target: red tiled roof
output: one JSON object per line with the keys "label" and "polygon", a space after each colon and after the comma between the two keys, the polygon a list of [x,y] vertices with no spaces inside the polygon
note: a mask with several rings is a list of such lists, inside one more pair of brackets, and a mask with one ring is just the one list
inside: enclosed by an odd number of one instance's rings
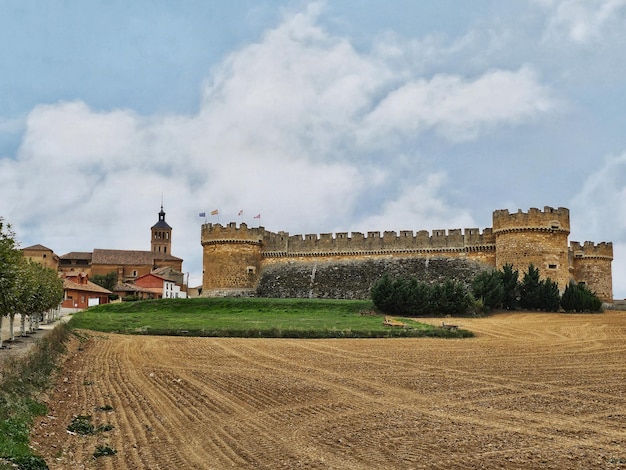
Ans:
{"label": "red tiled roof", "polygon": [[111,294],[112,292],[90,281],[87,282],[87,284],[80,284],[73,281],[69,279],[63,279],[64,289],[69,290],[92,292],[107,294]]}
{"label": "red tiled roof", "polygon": [[155,259],[160,260],[181,260],[179,258],[161,253],[155,253],[151,251],[128,250],[94,249],[92,260],[91,259],[92,264],[119,265],[130,265],[134,264],[139,265],[153,265]]}
{"label": "red tiled roof", "polygon": [[152,292],[145,288],[129,283],[119,283],[114,287],[114,292]]}
{"label": "red tiled roof", "polygon": [[91,260],[92,256],[92,252],[71,252],[60,256],[60,259],[74,259],[87,260]]}
{"label": "red tiled roof", "polygon": [[23,248],[22,251],[26,250],[39,251],[54,251],[49,248],[40,244],[36,244],[31,246]]}

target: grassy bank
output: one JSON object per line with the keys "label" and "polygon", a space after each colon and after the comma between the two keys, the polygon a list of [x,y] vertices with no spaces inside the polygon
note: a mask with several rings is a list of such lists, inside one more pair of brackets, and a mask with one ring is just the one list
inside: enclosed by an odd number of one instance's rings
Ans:
{"label": "grassy bank", "polygon": [[99,331],[132,334],[205,336],[218,337],[322,338],[374,338],[397,337],[467,337],[473,334],[465,330],[450,330],[406,319],[399,320],[406,326],[389,327],[383,324],[384,315],[374,314],[372,302],[362,301],[303,299],[219,298],[204,299],[168,299],[103,305],[75,314],[70,322],[71,327]]}
{"label": "grassy bank", "polygon": [[44,469],[49,468],[40,457],[33,455],[29,445],[29,429],[35,417],[46,413],[46,406],[37,400],[38,396],[50,386],[52,373],[56,366],[56,362],[61,354],[65,351],[65,342],[70,329],[66,324],[60,324],[33,346],[32,350],[25,356],[17,358],[7,358],[1,363],[0,390],[0,469],[12,469],[16,468],[25,469]]}

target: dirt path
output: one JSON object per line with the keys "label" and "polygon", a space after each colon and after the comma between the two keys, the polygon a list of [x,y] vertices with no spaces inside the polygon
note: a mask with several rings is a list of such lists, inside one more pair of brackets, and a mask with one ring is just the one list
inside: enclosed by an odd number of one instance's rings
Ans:
{"label": "dirt path", "polygon": [[[608,312],[602,315],[504,314],[488,318],[453,320],[477,333],[477,338],[460,340],[418,339],[356,340],[276,340],[144,337],[94,334],[70,355],[50,399],[50,415],[36,424],[33,439],[36,450],[44,455],[51,469],[101,468],[105,469],[242,468],[317,468],[321,469],[456,468],[626,468],[626,312]],[[114,430],[85,438],[65,432],[73,415],[93,415],[95,424],[112,423]],[[106,444],[118,451],[114,457],[91,458],[97,444]],[[109,404],[113,411],[95,410]]]}
{"label": "dirt path", "polygon": [[0,317],[2,323],[2,327],[0,333],[3,342],[3,346],[0,350],[0,368],[2,363],[6,359],[26,354],[36,342],[40,340],[50,331],[56,326],[59,321],[69,321],[69,314],[66,312],[62,312],[59,320],[52,322],[41,322],[38,329],[31,333],[28,333],[24,336],[20,336],[20,315],[17,315],[14,322],[14,328],[15,340],[11,342],[10,338],[9,321],[8,317]]}

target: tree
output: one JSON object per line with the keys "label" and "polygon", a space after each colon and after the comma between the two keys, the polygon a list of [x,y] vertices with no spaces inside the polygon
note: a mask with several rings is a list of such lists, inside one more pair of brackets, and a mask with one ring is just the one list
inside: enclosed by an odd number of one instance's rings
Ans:
{"label": "tree", "polygon": [[431,290],[431,298],[429,304],[434,313],[446,315],[457,315],[466,313],[470,305],[470,298],[466,288],[462,283],[449,279],[442,284],[435,285]]}
{"label": "tree", "polygon": [[490,271],[485,271],[476,276],[473,280],[471,285],[473,297],[481,300],[485,311],[502,308],[505,298],[505,293],[503,281],[503,273],[497,270]]}
{"label": "tree", "polygon": [[558,284],[549,278],[544,279],[546,280],[540,281],[539,292],[540,304],[539,308],[546,311],[555,312],[559,311],[560,303],[560,296],[559,291]]}
{"label": "tree", "polygon": [[94,283],[110,291],[114,290],[117,284],[118,278],[116,271],[112,271],[104,275],[98,274],[92,276],[90,280]]}
{"label": "tree", "polygon": [[566,287],[561,300],[561,307],[567,312],[585,312],[583,311],[597,312],[602,309],[602,302],[584,283],[577,284],[571,281]]}
{"label": "tree", "polygon": [[385,273],[382,278],[372,286],[370,293],[371,298],[375,306],[381,310],[387,312],[391,310],[393,290],[392,279]]}
{"label": "tree", "polygon": [[544,280],[540,280],[539,270],[531,263],[528,268],[528,271],[525,273],[520,286],[520,301],[522,308],[533,310],[558,311],[560,304],[560,297],[557,283],[548,278]]}
{"label": "tree", "polygon": [[502,282],[504,292],[503,307],[508,310],[517,310],[520,306],[520,297],[519,274],[518,270],[514,270],[512,264],[505,264],[503,267],[501,272]]}
{"label": "tree", "polygon": [[[17,248],[17,243],[15,239],[15,235],[11,228],[10,224],[6,224],[1,216],[0,219],[0,330],[1,328],[1,317],[5,316],[9,316],[14,312],[15,302],[15,290],[18,277],[18,271],[17,266],[22,254]],[[2,346],[1,335],[0,337],[0,347]]]}
{"label": "tree", "polygon": [[531,263],[528,268],[528,272],[524,273],[520,287],[520,303],[522,308],[531,310],[540,309],[541,302],[540,281],[539,269],[534,267],[535,266]]}

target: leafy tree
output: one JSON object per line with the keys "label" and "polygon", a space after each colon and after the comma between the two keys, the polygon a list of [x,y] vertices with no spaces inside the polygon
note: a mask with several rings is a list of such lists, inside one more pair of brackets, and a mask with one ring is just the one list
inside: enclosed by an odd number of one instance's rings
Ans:
{"label": "leafy tree", "polygon": [[9,316],[10,338],[14,340],[14,322],[16,314],[21,313],[21,331],[22,335],[26,333],[25,322],[27,316],[30,330],[37,326],[41,314],[46,310],[58,306],[63,297],[63,285],[56,271],[31,261],[27,261],[20,250],[10,226],[0,216],[0,316]]}
{"label": "leafy tree", "polygon": [[[10,224],[6,224],[1,216],[0,219],[0,329],[1,327],[1,317],[6,316],[14,315],[15,290],[18,278],[18,274],[17,265],[20,258],[22,258],[22,254],[17,248],[17,243],[15,239],[15,235],[11,228]],[[1,335],[0,337],[0,346],[2,346]]]}
{"label": "leafy tree", "polygon": [[110,291],[114,290],[118,280],[118,276],[116,271],[112,271],[104,275],[97,274],[92,276],[90,279],[92,282]]}

